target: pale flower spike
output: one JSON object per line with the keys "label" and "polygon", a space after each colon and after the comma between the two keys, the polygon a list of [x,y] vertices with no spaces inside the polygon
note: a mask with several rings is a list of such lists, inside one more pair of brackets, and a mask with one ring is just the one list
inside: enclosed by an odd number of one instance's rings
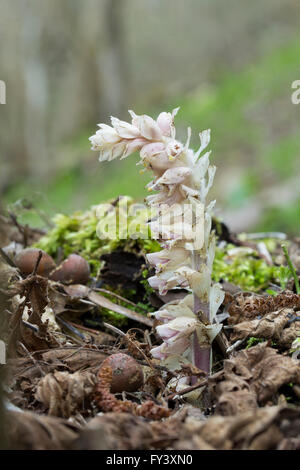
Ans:
{"label": "pale flower spike", "polygon": [[[139,116],[129,110],[132,120],[130,124],[111,117],[111,126],[100,124],[100,129],[90,139],[93,150],[100,152],[100,162],[117,158],[124,158],[139,150],[142,165],[153,172],[155,178],[147,185],[148,191],[158,191],[146,198],[149,205],[158,208],[158,216],[150,222],[150,229],[158,238],[163,248],[160,252],[147,255],[149,264],[155,267],[155,275],[149,278],[150,285],[164,296],[169,289],[184,288],[190,292],[183,299],[167,303],[159,310],[153,314],[161,323],[156,329],[163,341],[161,345],[150,350],[154,358],[171,362],[175,369],[181,362],[193,362],[195,366],[209,373],[211,366],[211,343],[219,332],[222,326],[215,321],[215,316],[224,298],[224,293],[219,284],[212,284],[211,278],[215,247],[215,239],[211,231],[211,213],[215,202],[207,205],[206,200],[208,192],[212,185],[216,168],[209,163],[210,152],[202,153],[210,143],[210,129],[200,132],[200,148],[196,153],[189,148],[191,132],[189,127],[187,141],[185,146],[175,139],[176,132],[174,124],[174,118],[180,108],[175,108],[172,113],[162,112],[156,121],[146,115]],[[196,233],[202,235],[195,241],[192,235]],[[189,211],[191,217],[185,217]]]}

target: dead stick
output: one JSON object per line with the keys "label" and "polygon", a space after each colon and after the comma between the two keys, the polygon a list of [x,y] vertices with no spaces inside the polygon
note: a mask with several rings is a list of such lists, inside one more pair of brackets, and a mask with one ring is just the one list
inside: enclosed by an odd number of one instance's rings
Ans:
{"label": "dead stick", "polygon": [[2,257],[6,262],[8,264],[12,267],[16,268],[16,267],[15,263],[11,260],[1,247],[0,248],[0,253]]}
{"label": "dead stick", "polygon": [[200,382],[196,383],[196,384],[184,389],[184,390],[177,392],[167,396],[165,399],[168,400],[170,400],[177,396],[180,396],[195,390],[207,384],[207,379],[205,378]]}

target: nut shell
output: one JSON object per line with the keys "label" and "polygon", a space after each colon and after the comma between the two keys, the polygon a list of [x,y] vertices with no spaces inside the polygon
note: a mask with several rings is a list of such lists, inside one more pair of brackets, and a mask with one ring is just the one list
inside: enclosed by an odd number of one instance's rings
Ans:
{"label": "nut shell", "polygon": [[31,274],[34,270],[40,251],[42,252],[42,256],[37,269],[37,274],[41,276],[48,277],[51,271],[55,270],[56,265],[52,257],[48,254],[42,250],[35,248],[26,248],[19,253],[15,258],[15,264],[19,269],[23,275],[27,275]]}
{"label": "nut shell", "polygon": [[50,278],[55,281],[70,284],[84,284],[88,282],[90,275],[90,268],[88,262],[84,258],[79,255],[75,254],[71,254],[68,258],[61,263],[51,274]]}
{"label": "nut shell", "polygon": [[100,368],[100,371],[104,367],[108,366],[112,368],[112,372],[111,393],[119,393],[124,391],[131,392],[136,391],[141,388],[144,382],[144,377],[142,369],[140,365],[131,357],[125,354],[121,353],[117,353],[110,356],[104,360]]}

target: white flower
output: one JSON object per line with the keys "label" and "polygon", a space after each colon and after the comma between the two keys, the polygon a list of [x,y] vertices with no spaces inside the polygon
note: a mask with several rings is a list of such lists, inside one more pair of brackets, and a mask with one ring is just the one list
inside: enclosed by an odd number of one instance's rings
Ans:
{"label": "white flower", "polygon": [[[203,153],[210,141],[210,129],[200,133],[200,148],[195,154],[189,147],[191,132],[190,128],[185,146],[175,139],[174,118],[179,108],[171,113],[165,112],[160,113],[156,120],[146,115],[138,115],[129,110],[132,120],[130,124],[112,116],[111,121],[112,127],[102,124],[95,135],[91,137],[92,149],[100,152],[100,161],[125,158],[136,151],[140,151],[141,164],[154,173],[154,180],[147,185],[148,191],[158,192],[145,198],[150,206],[157,209],[157,214],[150,219],[149,227],[153,235],[161,243],[162,251],[147,255],[148,261],[155,269],[155,275],[148,279],[150,285],[164,295],[172,288],[188,288],[194,295],[188,294],[183,300],[167,304],[153,315],[163,323],[157,327],[157,331],[163,340],[163,344],[151,350],[153,357],[170,360],[173,355],[188,355],[193,350],[191,336],[198,339],[199,346],[207,349],[222,326],[214,323],[215,316],[224,298],[224,293],[218,284],[212,285],[211,279],[214,256],[215,240],[211,233],[213,202],[207,205],[206,201],[207,195],[213,183],[216,168],[209,163],[210,152]],[[207,318],[207,324],[202,323],[196,315],[201,311]]]}
{"label": "white flower", "polygon": [[156,141],[160,141],[162,138],[162,133],[160,128],[156,122],[150,117],[146,115],[138,116],[132,111],[130,109],[129,113],[131,114],[132,118],[132,124],[139,129],[141,136],[151,141],[153,140]]}
{"label": "white flower", "polygon": [[179,142],[175,140],[171,140],[168,144],[166,148],[166,151],[169,158],[170,159],[172,160],[176,158],[182,153],[184,149],[183,145]]}
{"label": "white flower", "polygon": [[157,119],[157,123],[160,128],[163,135],[169,137],[171,137],[172,133],[172,129],[174,128],[173,117],[171,113],[161,112],[163,113],[160,113]]}
{"label": "white flower", "polygon": [[114,117],[111,117],[111,121],[112,125],[117,133],[120,137],[126,139],[130,139],[135,138],[140,136],[140,132],[138,128],[124,121],[122,121]]}

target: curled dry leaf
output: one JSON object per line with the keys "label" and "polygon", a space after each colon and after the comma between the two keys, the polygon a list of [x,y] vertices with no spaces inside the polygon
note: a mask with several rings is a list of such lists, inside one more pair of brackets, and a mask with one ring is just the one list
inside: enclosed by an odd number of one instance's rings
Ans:
{"label": "curled dry leaf", "polygon": [[228,319],[228,324],[236,324],[246,320],[250,320],[255,319],[256,316],[263,315],[285,308],[300,308],[300,294],[295,294],[291,292],[284,292],[274,296],[271,295],[267,296],[262,296],[254,294],[249,295],[248,293],[240,294],[233,299],[228,309],[230,316]]}
{"label": "curled dry leaf", "polygon": [[163,426],[158,422],[146,422],[143,418],[127,413],[109,413],[93,418],[79,434],[79,438],[74,445],[76,449],[99,450],[133,450],[154,449],[193,450],[216,450],[247,449],[251,450],[300,449],[300,410],[281,407],[269,407],[246,412],[236,416],[225,417],[217,416],[204,420],[188,417],[184,420],[179,418],[171,417],[165,420]]}
{"label": "curled dry leaf", "polygon": [[5,367],[9,381],[8,382],[9,386],[13,387],[18,382],[25,380],[29,382],[42,377],[57,370],[70,372],[71,373],[84,370],[93,374],[97,372],[102,362],[106,359],[107,355],[99,351],[85,348],[79,349],[75,347],[66,347],[64,348],[56,348],[50,349],[44,352],[37,353],[33,353],[31,357],[14,358],[9,360]]}
{"label": "curled dry leaf", "polygon": [[[80,433],[79,437],[74,447],[79,450],[143,450],[155,447],[157,441],[156,448],[160,448],[161,442],[161,438],[164,428],[160,425],[160,431],[156,433],[152,431],[151,423],[147,422],[142,418],[129,413],[121,413],[111,412],[101,416],[97,416],[91,420],[85,428]],[[172,441],[172,439],[167,440],[167,436],[165,435],[165,441],[169,445]],[[177,433],[173,431],[173,438]]]}
{"label": "curled dry leaf", "polygon": [[179,417],[172,417],[165,419],[162,426],[161,422],[153,421],[147,421],[143,418],[129,413],[119,413],[111,412],[101,416],[97,416],[90,421],[84,429],[80,432],[79,437],[74,446],[76,449],[99,450],[132,450],[161,449],[172,448],[172,444],[178,440],[180,435],[180,430],[183,424],[183,419]]}
{"label": "curled dry leaf", "polygon": [[36,406],[35,394],[37,385],[41,379],[49,374],[53,374],[57,371],[70,373],[70,375],[78,371],[93,375],[98,371],[99,367],[107,355],[95,350],[82,348],[80,349],[73,347],[67,347],[63,348],[54,348],[44,352],[32,353],[31,356],[9,359],[7,363],[4,367],[4,371],[6,376],[6,383],[13,391],[10,395],[10,399],[12,403],[23,408],[32,408],[33,403]]}
{"label": "curled dry leaf", "polygon": [[9,450],[63,450],[70,449],[77,436],[78,431],[77,427],[61,419],[44,416],[29,412],[9,411],[6,417],[6,432]]}
{"label": "curled dry leaf", "polygon": [[267,407],[267,408],[250,411],[231,417],[227,417],[215,416],[203,422],[188,419],[182,427],[179,440],[175,444],[173,449],[200,450],[210,449],[215,450],[277,450],[282,449],[289,450],[300,449],[300,410],[277,407]]}
{"label": "curled dry leaf", "polygon": [[266,404],[268,400],[274,399],[280,387],[291,382],[296,385],[300,383],[300,372],[299,361],[279,354],[273,349],[267,346],[267,343],[262,343],[247,350],[240,351],[235,357],[225,360],[223,370],[210,377],[209,381],[208,392],[212,400],[216,400],[218,413],[224,415],[232,415]]}
{"label": "curled dry leaf", "polygon": [[282,348],[290,348],[293,342],[300,334],[300,316],[291,309],[282,309],[282,310],[265,315],[262,319],[258,319],[242,322],[234,325],[232,334],[230,338],[232,342],[242,339],[252,337],[267,339],[271,339],[277,343],[275,344]]}
{"label": "curled dry leaf", "polygon": [[36,400],[42,403],[48,411],[49,415],[67,418],[71,417],[73,414],[86,412],[86,407],[89,403],[89,398],[93,391],[96,382],[95,375],[88,372],[77,372],[73,373],[54,371],[56,372],[48,374],[39,381],[35,395]]}
{"label": "curled dry leaf", "polygon": [[[45,318],[44,314],[49,302],[48,295],[48,280],[38,275],[32,275],[21,281],[16,282],[13,287],[9,290],[9,296],[14,297],[19,296],[16,307],[11,320],[11,331],[9,341],[9,351],[10,355],[14,355],[18,349],[18,342],[21,341],[26,347],[30,351],[45,349],[52,346],[57,346],[59,342],[49,327],[49,315]],[[26,313],[26,320],[34,327],[29,329],[25,327],[23,321]],[[21,351],[22,355],[25,352]]]}

